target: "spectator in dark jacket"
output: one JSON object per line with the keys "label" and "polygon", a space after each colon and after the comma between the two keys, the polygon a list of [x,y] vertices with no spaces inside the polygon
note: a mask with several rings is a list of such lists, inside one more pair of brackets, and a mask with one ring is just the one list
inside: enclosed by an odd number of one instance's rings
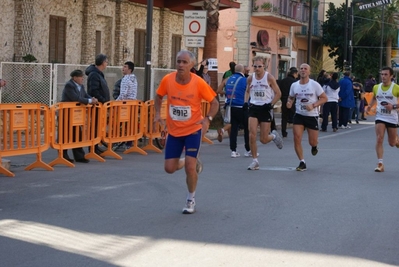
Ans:
{"label": "spectator in dark jacket", "polygon": [[373,88],[376,83],[376,81],[372,74],[369,74],[365,82],[365,86],[364,88],[365,92],[373,92]]}
{"label": "spectator in dark jacket", "polygon": [[[95,59],[95,65],[91,65],[87,68],[85,72],[88,77],[87,83],[88,89],[88,94],[96,98],[100,103],[104,103],[110,101],[110,92],[106,80],[105,80],[103,72],[106,68],[108,64],[107,56],[103,54],[98,54]],[[99,155],[102,153],[97,144],[95,147],[95,153]],[[95,135],[97,135],[97,130],[98,126],[96,124],[95,129]],[[97,122],[98,117],[98,113],[97,112],[96,120]]]}
{"label": "spectator in dark jacket", "polygon": [[[95,104],[98,102],[96,98],[92,97],[86,93],[83,83],[84,75],[81,70],[78,69],[73,71],[70,73],[71,79],[66,83],[64,88],[62,92],[62,97],[61,102],[78,102],[86,105],[89,104]],[[88,163],[90,161],[87,159],[85,159],[85,153],[82,147],[78,148],[73,148],[72,151],[76,162]],[[70,127],[78,128],[78,129],[74,129],[73,134],[73,140],[76,141],[76,130],[80,132],[79,136],[81,137],[81,131],[80,126],[75,126],[71,125]],[[63,150],[63,157],[71,163],[75,161],[69,157],[67,150]],[[71,122],[71,115],[65,114],[64,120]],[[63,140],[68,140],[69,136],[64,132]]]}
{"label": "spectator in dark jacket", "polygon": [[103,54],[98,54],[95,59],[95,65],[91,65],[86,69],[85,73],[88,77],[87,83],[88,89],[88,94],[98,99],[99,103],[104,103],[110,101],[110,92],[106,81],[104,77],[103,71],[107,68],[108,62],[107,56]]}
{"label": "spectator in dark jacket", "polygon": [[354,94],[353,89],[353,85],[352,81],[350,77],[350,72],[346,71],[343,78],[339,81],[340,88],[339,95],[339,126],[343,129],[351,128],[351,127],[347,125],[350,118],[350,112],[351,108],[355,107]]}
{"label": "spectator in dark jacket", "polygon": [[282,101],[281,110],[282,115],[281,122],[281,127],[282,135],[283,137],[287,137],[287,123],[292,123],[293,121],[293,117],[295,113],[295,105],[293,105],[289,110],[286,106],[289,94],[290,88],[292,84],[293,83],[297,81],[298,73],[298,71],[296,67],[291,67],[286,78],[277,81],[279,87],[281,91],[281,103]]}

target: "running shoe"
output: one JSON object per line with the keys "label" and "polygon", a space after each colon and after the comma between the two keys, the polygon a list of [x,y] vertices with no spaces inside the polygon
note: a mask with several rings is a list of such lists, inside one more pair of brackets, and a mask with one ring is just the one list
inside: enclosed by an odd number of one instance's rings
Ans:
{"label": "running shoe", "polygon": [[193,200],[189,200],[189,198],[186,202],[186,204],[182,211],[183,214],[191,214],[195,212],[195,202],[193,198]]}
{"label": "running shoe", "polygon": [[231,158],[235,158],[240,157],[240,154],[238,152],[234,151],[232,151],[231,154]]}
{"label": "running shoe", "polygon": [[256,161],[252,161],[252,163],[248,166],[248,170],[259,170],[259,163]]}
{"label": "running shoe", "polygon": [[201,173],[203,169],[203,165],[202,161],[198,158],[197,157],[196,170],[197,174],[200,174]]}
{"label": "running shoe", "polygon": [[306,165],[302,160],[299,165],[296,169],[298,171],[306,171],[307,169]]}
{"label": "running shoe", "polygon": [[[246,152],[244,154],[245,157],[252,157],[252,153],[250,150]],[[257,156],[259,156],[259,153],[257,153]]]}
{"label": "running shoe", "polygon": [[272,133],[273,135],[274,133],[275,137],[273,140],[276,145],[279,149],[282,149],[283,147],[283,141],[281,137],[276,130],[273,130]]}
{"label": "running shoe", "polygon": [[384,167],[383,163],[378,163],[378,164],[374,171],[377,172],[384,172]]}
{"label": "running shoe", "polygon": [[314,156],[316,156],[318,152],[318,147],[316,146],[314,147],[312,147],[311,150],[311,154]]}

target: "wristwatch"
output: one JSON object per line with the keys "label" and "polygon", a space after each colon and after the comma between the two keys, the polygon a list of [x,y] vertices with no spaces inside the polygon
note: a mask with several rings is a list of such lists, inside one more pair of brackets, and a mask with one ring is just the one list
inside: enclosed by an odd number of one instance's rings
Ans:
{"label": "wristwatch", "polygon": [[209,115],[207,116],[205,116],[209,119],[210,123],[213,119],[213,117]]}

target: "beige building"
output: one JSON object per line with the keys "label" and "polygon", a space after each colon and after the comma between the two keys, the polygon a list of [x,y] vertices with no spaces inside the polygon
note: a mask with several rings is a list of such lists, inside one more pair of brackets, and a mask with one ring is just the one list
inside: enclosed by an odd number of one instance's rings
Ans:
{"label": "beige building", "polygon": [[[128,60],[134,61],[137,66],[145,66],[145,46],[147,11],[146,0],[2,0],[2,15],[0,19],[0,62],[21,62],[26,55],[33,55],[40,62],[78,64],[88,64],[93,62],[96,54],[101,53],[107,54],[111,65],[119,65]],[[183,10],[189,10],[200,9],[203,1],[195,1],[189,0],[181,1],[165,0],[163,1],[154,1],[152,27],[152,66],[166,68],[174,67],[172,63],[177,51],[184,47],[183,30]],[[221,9],[240,5],[229,0],[220,0]]]}
{"label": "beige building", "polygon": [[252,65],[251,59],[256,55],[262,55],[268,59],[268,71],[274,75],[277,79],[285,77],[287,70],[293,66],[298,66],[302,63],[307,62],[308,44],[308,31],[309,11],[313,10],[313,17],[311,41],[311,57],[322,59],[323,55],[323,48],[321,42],[322,33],[321,26],[324,20],[325,4],[315,0],[313,2],[313,9],[310,8],[308,0],[254,0],[250,1],[242,1],[240,9],[228,9],[220,12],[220,25],[218,37],[218,49],[219,71],[224,71],[228,69],[228,62],[233,61],[247,65]]}

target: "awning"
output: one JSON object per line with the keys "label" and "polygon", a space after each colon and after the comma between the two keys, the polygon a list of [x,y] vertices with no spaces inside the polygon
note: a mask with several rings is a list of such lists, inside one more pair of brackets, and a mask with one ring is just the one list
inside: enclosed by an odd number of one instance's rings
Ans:
{"label": "awning", "polygon": [[283,55],[279,55],[279,60],[284,61],[290,61],[291,59],[291,57],[289,56]]}

